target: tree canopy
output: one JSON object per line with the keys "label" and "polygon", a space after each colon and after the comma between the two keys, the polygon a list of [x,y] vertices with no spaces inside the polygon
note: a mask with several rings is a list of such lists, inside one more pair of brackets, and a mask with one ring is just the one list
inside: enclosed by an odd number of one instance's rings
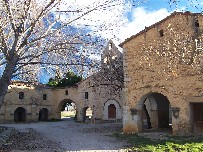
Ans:
{"label": "tree canopy", "polygon": [[57,77],[53,78],[50,78],[48,83],[47,85],[51,87],[70,87],[74,85],[82,80],[82,77],[77,75],[72,72],[68,72],[65,77],[61,79]]}

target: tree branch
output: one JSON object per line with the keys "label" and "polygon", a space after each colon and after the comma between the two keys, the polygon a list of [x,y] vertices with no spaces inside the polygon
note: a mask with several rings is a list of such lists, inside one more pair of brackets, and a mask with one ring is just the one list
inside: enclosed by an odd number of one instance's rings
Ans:
{"label": "tree branch", "polygon": [[23,63],[18,63],[18,64],[26,66],[24,65],[34,65],[38,64],[45,65],[60,65],[65,66],[70,65],[74,66],[73,65],[88,66],[92,66],[92,64],[88,64],[78,63],[58,63],[44,62],[36,62],[38,61],[34,62],[25,63],[21,62]]}

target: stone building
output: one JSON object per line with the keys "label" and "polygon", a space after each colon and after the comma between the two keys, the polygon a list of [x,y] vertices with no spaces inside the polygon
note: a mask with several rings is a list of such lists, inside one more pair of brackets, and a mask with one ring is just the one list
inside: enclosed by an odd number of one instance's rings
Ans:
{"label": "stone building", "polygon": [[[46,86],[42,85],[34,84],[36,83],[22,82],[14,81],[9,87],[3,103],[0,109],[0,121],[1,123],[12,122],[28,122],[47,121],[47,120],[52,118],[59,119],[61,118],[61,110],[62,106],[68,99],[72,101],[76,101],[77,103],[77,86],[76,86],[69,88],[47,88]],[[80,106],[77,107],[80,108]]]}
{"label": "stone building", "polygon": [[[0,123],[13,122],[29,122],[46,121],[53,118],[56,119],[61,119],[61,109],[64,104],[73,102],[76,106],[76,111],[77,121],[85,121],[86,117],[86,111],[88,108],[92,109],[92,118],[94,122],[98,120],[105,121],[116,121],[122,119],[122,92],[121,88],[123,84],[123,76],[122,55],[115,46],[112,41],[109,41],[107,46],[104,50],[102,55],[101,64],[101,69],[96,73],[79,83],[72,87],[56,88],[51,88],[44,85],[38,85],[33,83],[25,82],[13,82],[9,87],[7,93],[5,97],[4,102],[0,109]],[[115,76],[110,76],[113,74]]]}
{"label": "stone building", "polygon": [[142,132],[152,130],[163,130],[165,128],[171,129],[173,134],[203,133],[203,53],[201,44],[203,28],[203,18],[202,14],[199,14],[187,12],[174,12],[169,16],[134,35],[127,39],[119,45],[123,48],[124,83],[124,95],[123,118],[123,131],[127,133],[132,132]]}

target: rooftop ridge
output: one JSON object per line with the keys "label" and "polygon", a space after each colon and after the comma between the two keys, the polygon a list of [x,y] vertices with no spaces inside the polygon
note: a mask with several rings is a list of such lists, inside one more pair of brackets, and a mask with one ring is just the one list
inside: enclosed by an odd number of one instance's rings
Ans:
{"label": "rooftop ridge", "polygon": [[175,11],[163,19],[147,27],[144,27],[146,28],[142,30],[136,34],[131,36],[132,37],[130,37],[126,39],[121,43],[118,45],[121,47],[123,47],[123,45],[131,40],[136,37],[152,28],[157,25],[167,20],[173,16],[176,15],[200,15],[203,13],[193,13],[189,11],[183,12],[177,12]]}

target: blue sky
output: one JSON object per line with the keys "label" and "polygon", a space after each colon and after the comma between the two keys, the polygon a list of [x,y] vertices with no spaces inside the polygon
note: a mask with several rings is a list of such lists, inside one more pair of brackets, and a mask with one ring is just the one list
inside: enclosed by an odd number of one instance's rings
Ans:
{"label": "blue sky", "polygon": [[[84,25],[90,25],[85,27],[89,30],[91,34],[99,35],[107,40],[112,39],[117,45],[122,42],[127,38],[137,33],[145,28],[145,26],[149,26],[161,20],[169,15],[175,11],[182,11],[201,12],[203,5],[203,0],[114,0],[113,3],[115,5],[104,10],[100,9],[92,12],[86,15],[82,18],[73,22],[71,25],[77,27],[84,27]],[[78,0],[71,0],[65,5],[61,5],[60,10],[76,10],[78,9],[83,11],[83,13],[93,8],[99,4],[103,4],[104,0],[84,0],[86,1]],[[61,17],[65,21],[69,21],[72,19],[76,18],[79,13],[69,14]],[[108,28],[99,28],[104,26],[108,26]],[[133,6],[128,3],[133,2],[134,4]]]}
{"label": "blue sky", "polygon": [[[175,11],[182,11],[201,12],[203,7],[203,0],[114,0],[115,7],[107,9],[102,11],[100,10],[90,13],[83,18],[72,23],[76,26],[81,26],[85,24],[89,24],[94,25],[89,27],[90,29],[96,31],[94,26],[101,25],[104,23],[111,25],[108,29],[95,32],[100,35],[106,39],[112,39],[117,45],[123,41],[127,38],[135,34],[144,29],[145,26],[149,26],[161,20]],[[93,8],[96,4],[104,2],[103,0],[84,0],[86,1],[78,0],[69,0],[69,7],[71,4],[71,8],[81,8],[85,11],[86,7]],[[134,5],[132,7],[128,3],[134,1]],[[68,6],[67,5],[60,7],[64,9]],[[70,20],[72,16],[69,16]]]}

